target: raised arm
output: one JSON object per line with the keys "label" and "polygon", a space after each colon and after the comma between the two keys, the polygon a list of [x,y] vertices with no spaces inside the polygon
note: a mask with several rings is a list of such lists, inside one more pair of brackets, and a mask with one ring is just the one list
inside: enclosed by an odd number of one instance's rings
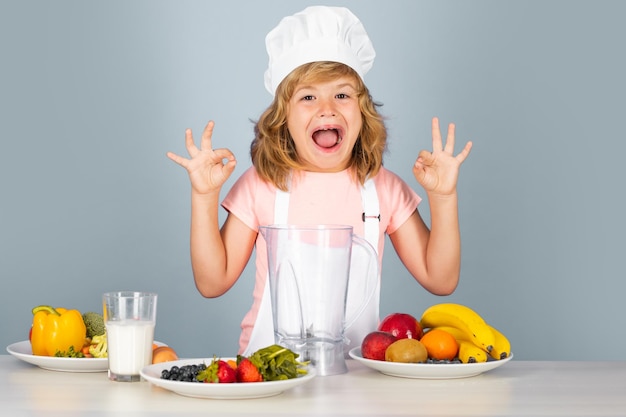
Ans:
{"label": "raised arm", "polygon": [[470,153],[472,143],[468,142],[460,153],[454,157],[455,131],[454,123],[449,125],[445,146],[443,145],[438,118],[432,118],[432,137],[433,151],[421,151],[413,167],[414,176],[426,192],[429,201],[431,217],[430,231],[417,210],[390,238],[402,262],[421,285],[434,294],[445,295],[452,293],[458,284],[460,272],[460,259],[461,247],[458,214],[457,180],[460,166]]}
{"label": "raised arm", "polygon": [[200,293],[206,297],[216,297],[226,292],[235,282],[245,267],[253,248],[256,232],[247,227],[236,217],[229,215],[220,231],[218,215],[220,190],[233,171],[236,165],[235,157],[229,149],[212,149],[212,138],[214,122],[210,121],[205,128],[201,138],[200,149],[195,145],[191,130],[187,129],[185,135],[186,148],[189,154],[189,159],[182,157],[171,152],[166,153],[169,158],[187,170],[191,183],[191,220],[190,243],[191,260],[195,283]]}

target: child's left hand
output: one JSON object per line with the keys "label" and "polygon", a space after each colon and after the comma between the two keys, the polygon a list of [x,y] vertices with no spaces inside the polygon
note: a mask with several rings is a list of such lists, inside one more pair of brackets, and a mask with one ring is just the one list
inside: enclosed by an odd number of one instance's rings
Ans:
{"label": "child's left hand", "polygon": [[453,153],[455,141],[455,125],[450,123],[448,129],[446,142],[444,147],[439,126],[439,120],[435,117],[432,121],[432,133],[433,151],[431,152],[424,150],[420,152],[413,168],[413,172],[416,179],[428,194],[447,195],[453,194],[456,190],[457,179],[460,166],[468,156],[472,146],[472,142],[468,142],[460,153],[455,157]]}

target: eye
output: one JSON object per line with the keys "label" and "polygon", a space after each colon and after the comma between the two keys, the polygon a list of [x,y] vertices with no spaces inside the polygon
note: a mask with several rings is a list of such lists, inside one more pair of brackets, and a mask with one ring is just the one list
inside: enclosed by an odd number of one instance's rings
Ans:
{"label": "eye", "polygon": [[306,95],[302,97],[302,100],[305,101],[310,101],[314,100],[314,96],[310,95]]}
{"label": "eye", "polygon": [[348,94],[344,93],[340,93],[335,96],[335,97],[339,99],[344,99],[349,98]]}

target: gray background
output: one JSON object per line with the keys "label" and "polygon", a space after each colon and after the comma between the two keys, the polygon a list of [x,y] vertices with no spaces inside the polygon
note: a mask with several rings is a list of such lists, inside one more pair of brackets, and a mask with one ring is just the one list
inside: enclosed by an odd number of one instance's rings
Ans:
{"label": "gray background", "polygon": [[[189,182],[185,171],[164,157],[167,150],[184,153],[184,128],[200,132],[209,118],[216,120],[214,144],[232,148],[240,162],[226,189],[250,165],[248,151],[252,135],[252,123],[271,101],[261,81],[267,62],[263,37],[283,17],[314,3],[307,1],[4,1],[0,5],[0,139],[0,214],[0,346],[27,339],[33,305],[44,304],[100,311],[102,292],[129,288],[159,293],[157,339],[174,346],[183,358],[235,354],[241,319],[250,305],[253,275],[249,267],[233,289],[218,299],[203,299],[195,289],[188,256]],[[623,158],[626,151],[624,128],[626,3],[615,1],[326,1],[350,7],[366,26],[377,51],[377,61],[365,79],[388,120],[390,139],[385,164],[421,192],[410,171],[419,149],[430,148],[430,117],[456,123],[459,146],[472,139],[476,145],[462,169],[459,185],[463,252],[462,278],[456,293],[446,298],[431,296],[410,278],[388,243],[383,268],[382,313],[407,312],[419,316],[428,305],[445,300],[468,304],[510,337],[517,359],[624,360],[625,320]],[[421,209],[428,221],[427,202]]]}

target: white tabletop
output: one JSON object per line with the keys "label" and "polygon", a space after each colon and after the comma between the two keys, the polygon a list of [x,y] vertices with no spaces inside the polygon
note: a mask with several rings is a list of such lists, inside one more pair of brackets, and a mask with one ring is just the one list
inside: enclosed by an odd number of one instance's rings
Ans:
{"label": "white tabletop", "polygon": [[430,380],[400,378],[383,375],[352,360],[348,361],[349,372],[343,375],[314,378],[311,382],[273,397],[242,400],[216,400],[185,397],[154,386],[147,382],[123,383],[109,381],[105,372],[93,373],[70,373],[44,370],[7,355],[0,355],[0,409],[3,415],[15,417],[29,416],[150,416],[265,415],[386,416],[399,415],[422,416],[595,416],[626,416],[626,362],[558,362],[513,360],[501,367],[478,376],[460,379]]}

